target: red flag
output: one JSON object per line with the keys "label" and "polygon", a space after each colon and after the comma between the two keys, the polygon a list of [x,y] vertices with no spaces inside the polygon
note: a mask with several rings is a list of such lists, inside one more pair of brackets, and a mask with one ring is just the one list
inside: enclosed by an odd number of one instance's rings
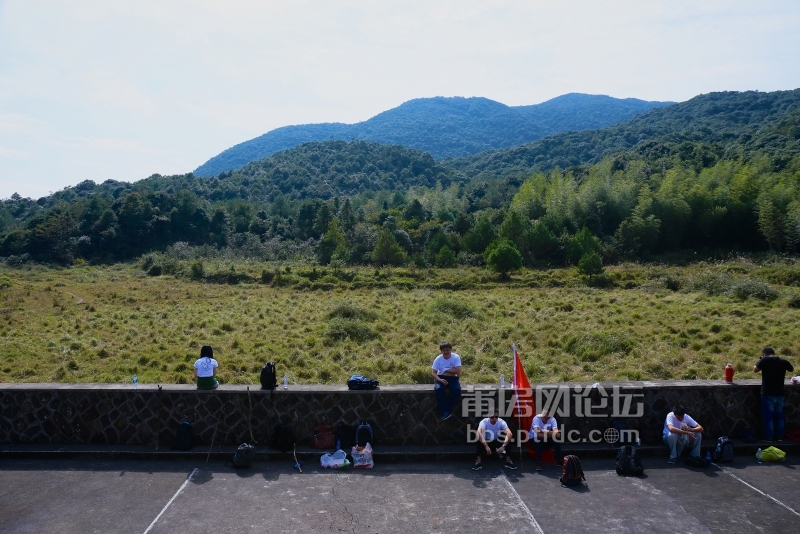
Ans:
{"label": "red flag", "polygon": [[514,362],[513,387],[515,398],[515,405],[513,414],[518,423],[520,428],[529,432],[535,412],[535,405],[533,397],[533,392],[520,358],[515,344],[514,347]]}
{"label": "red flag", "polygon": [[[516,345],[513,346],[514,356],[514,364],[513,387],[516,400],[513,414],[521,430],[530,431],[533,419],[536,414],[535,402],[533,396],[533,391],[521,361]],[[552,450],[548,450],[544,451],[542,460],[555,463],[555,459]],[[526,442],[530,455],[536,457],[535,451],[530,440]]]}

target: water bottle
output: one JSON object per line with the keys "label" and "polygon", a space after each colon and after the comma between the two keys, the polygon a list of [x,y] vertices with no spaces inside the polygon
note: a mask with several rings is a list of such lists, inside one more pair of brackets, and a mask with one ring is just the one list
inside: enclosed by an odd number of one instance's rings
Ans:
{"label": "water bottle", "polygon": [[712,457],[710,451],[708,451],[707,450],[705,459],[707,464],[710,465],[712,461]]}
{"label": "water bottle", "polygon": [[138,377],[137,375],[133,375],[132,381],[134,389],[138,389]]}
{"label": "water bottle", "polygon": [[288,389],[288,375],[285,374],[283,378],[283,389],[286,390]]}
{"label": "water bottle", "polygon": [[504,374],[501,374],[500,377],[500,388],[505,388],[505,379]]}
{"label": "water bottle", "polygon": [[336,450],[341,450],[341,441],[342,440],[338,439],[336,441]]}
{"label": "water bottle", "polygon": [[763,462],[762,448],[758,448],[757,453],[756,451],[756,456],[758,464],[762,464]]}

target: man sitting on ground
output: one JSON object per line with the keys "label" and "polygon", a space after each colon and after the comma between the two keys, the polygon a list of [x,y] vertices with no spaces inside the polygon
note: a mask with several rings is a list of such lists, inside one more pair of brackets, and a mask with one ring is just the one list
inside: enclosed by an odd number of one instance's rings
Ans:
{"label": "man sitting on ground", "polygon": [[562,455],[560,439],[561,434],[556,419],[550,415],[549,410],[545,409],[542,413],[534,417],[530,432],[530,436],[533,440],[535,449],[537,456],[535,467],[536,471],[542,471],[543,467],[542,459],[544,451],[553,447],[555,458],[557,465],[561,465],[563,460]]}
{"label": "man sitting on ground", "polygon": [[683,449],[688,444],[691,446],[690,453],[690,458],[700,458],[701,442],[701,435],[704,431],[703,427],[688,415],[682,405],[677,405],[673,409],[667,416],[664,426],[662,440],[670,448],[669,464],[675,464]]}
{"label": "man sitting on ground", "polygon": [[[482,457],[491,457],[494,453],[500,458],[505,455],[511,439],[511,433],[505,421],[499,418],[499,414],[498,410],[494,410],[490,417],[483,419],[479,424],[477,433],[478,437],[476,444],[477,459],[472,469],[476,471],[482,469]],[[509,456],[505,463],[505,468],[513,470],[517,468]]]}

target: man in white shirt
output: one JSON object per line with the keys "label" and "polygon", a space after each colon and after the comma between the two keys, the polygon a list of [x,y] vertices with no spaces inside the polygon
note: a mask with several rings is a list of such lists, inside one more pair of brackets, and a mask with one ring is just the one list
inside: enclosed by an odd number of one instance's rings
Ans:
{"label": "man in white shirt", "polygon": [[[489,418],[484,418],[479,424],[477,433],[478,437],[476,444],[476,450],[477,456],[476,461],[472,469],[476,471],[482,469],[482,459],[485,455],[488,457],[495,454],[500,458],[506,454],[507,448],[511,438],[511,433],[505,421],[499,418],[499,412],[496,408]],[[517,468],[509,456],[505,463],[505,468],[513,470]]]}
{"label": "man in white shirt", "polygon": [[537,457],[535,468],[538,472],[543,469],[542,457],[545,449],[553,448],[557,465],[562,465],[562,455],[560,439],[561,433],[556,419],[550,415],[549,410],[545,409],[533,419],[530,432],[530,438],[534,440],[534,445]]}
{"label": "man in white shirt", "polygon": [[685,412],[685,408],[681,405],[677,405],[673,409],[667,416],[664,427],[662,436],[663,442],[667,445],[670,450],[669,464],[675,464],[683,449],[687,444],[691,447],[690,454],[690,458],[700,458],[701,442],[701,435],[705,429],[700,425]]}
{"label": "man in white shirt", "polygon": [[[461,394],[461,388],[459,380],[459,376],[461,372],[461,360],[459,355],[452,352],[452,345],[448,342],[444,342],[440,344],[441,354],[436,357],[432,365],[431,373],[435,381],[434,389],[438,406],[442,416],[442,420],[447,420],[452,416]],[[450,397],[448,400],[447,393],[448,389],[450,393]]]}

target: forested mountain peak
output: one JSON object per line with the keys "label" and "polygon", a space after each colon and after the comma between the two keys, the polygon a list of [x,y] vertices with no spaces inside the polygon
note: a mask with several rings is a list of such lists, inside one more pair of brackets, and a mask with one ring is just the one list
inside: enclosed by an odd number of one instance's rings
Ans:
{"label": "forested mountain peak", "polygon": [[564,169],[579,165],[597,163],[609,155],[628,150],[659,152],[668,155],[677,151],[682,143],[702,143],[719,157],[767,151],[774,157],[786,159],[800,154],[800,143],[790,132],[794,131],[787,123],[792,115],[800,111],[800,89],[790,91],[762,92],[718,92],[700,95],[682,103],[650,110],[619,124],[596,130],[566,132],[514,147],[481,153],[450,162],[453,167],[471,176],[496,176],[513,175],[524,177],[535,171],[545,171],[556,167]]}
{"label": "forested mountain peak", "polygon": [[398,144],[430,153],[436,159],[461,157],[487,150],[513,146],[559,132],[602,127],[620,122],[649,109],[670,104],[669,102],[650,102],[634,99],[618,99],[606,96],[577,94],[573,93],[535,105],[513,107],[482,97],[439,97],[413,99],[362,122],[354,124],[332,123],[285,126],[235,146],[214,157],[196,169],[194,173],[199,176],[214,176],[309,141],[358,139],[386,144]]}

